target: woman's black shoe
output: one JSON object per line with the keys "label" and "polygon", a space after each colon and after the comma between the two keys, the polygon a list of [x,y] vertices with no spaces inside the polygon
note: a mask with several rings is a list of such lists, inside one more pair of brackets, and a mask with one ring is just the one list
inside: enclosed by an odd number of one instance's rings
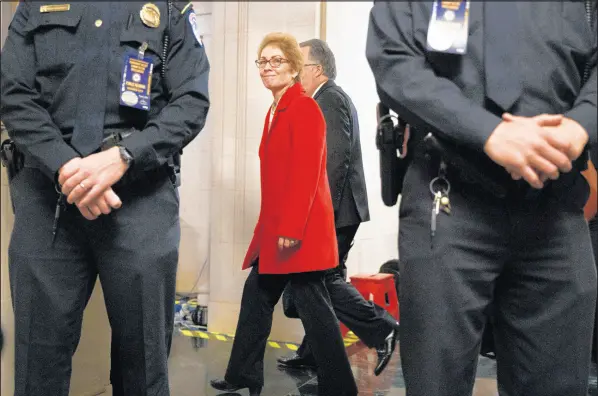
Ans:
{"label": "woman's black shoe", "polygon": [[225,380],[211,380],[210,385],[215,389],[228,392],[234,392],[241,389],[249,388],[250,396],[260,396],[262,387],[252,387],[248,386],[231,384]]}

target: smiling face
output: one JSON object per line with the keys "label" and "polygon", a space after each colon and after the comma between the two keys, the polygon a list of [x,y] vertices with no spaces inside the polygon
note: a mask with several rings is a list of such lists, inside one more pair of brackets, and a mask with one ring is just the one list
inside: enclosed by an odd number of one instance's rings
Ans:
{"label": "smiling face", "polygon": [[262,51],[258,60],[260,76],[265,87],[274,93],[278,92],[292,84],[293,80],[297,74],[292,68],[281,49],[272,45],[267,45]]}

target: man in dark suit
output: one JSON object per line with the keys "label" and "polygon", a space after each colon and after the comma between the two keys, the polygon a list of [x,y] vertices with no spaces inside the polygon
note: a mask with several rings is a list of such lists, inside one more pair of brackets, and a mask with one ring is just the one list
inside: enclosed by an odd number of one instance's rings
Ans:
{"label": "man in dark suit", "polygon": [[370,219],[366,186],[362,158],[358,119],[356,110],[349,96],[334,81],[336,74],[336,69],[334,56],[325,42],[314,39],[300,44],[304,55],[305,67],[302,76],[302,83],[308,94],[312,96],[318,103],[324,115],[327,125],[327,170],[335,215],[335,222],[339,244],[339,256],[342,270],[346,270],[345,263],[360,223],[365,222]]}
{"label": "man in dark suit", "polygon": [[[360,223],[369,220],[369,212],[359,135],[357,112],[349,96],[335,83],[336,69],[334,56],[327,44],[318,38],[300,44],[304,57],[304,68],[301,77],[301,82],[307,93],[315,99],[323,112],[327,127],[327,170],[333,204],[339,255],[339,266],[328,272],[325,280],[334,310],[339,320],[350,329],[369,347],[376,347],[379,360],[374,372],[378,376],[386,366],[394,350],[398,332],[398,323],[387,311],[367,300],[350,284],[346,282],[346,268],[345,263]],[[296,354],[290,357],[283,357],[278,360],[282,366],[291,368],[304,367],[314,368],[315,363],[306,338]],[[296,317],[288,307],[292,298],[287,289],[284,301],[287,316]]]}
{"label": "man in dark suit", "polygon": [[[399,255],[401,259],[401,357],[407,396],[447,396],[472,394],[479,350],[487,315],[492,315],[496,350],[498,387],[501,395],[586,396],[592,333],[596,296],[596,274],[588,227],[583,211],[590,190],[581,173],[587,164],[586,145],[597,143],[597,116],[596,31],[585,20],[595,20],[594,1],[583,2],[475,1],[375,1],[371,11],[366,52],[381,100],[412,126],[409,140],[413,157],[405,175],[400,204]],[[455,157],[469,162],[468,167],[456,162]],[[440,144],[433,146],[430,131]]]}

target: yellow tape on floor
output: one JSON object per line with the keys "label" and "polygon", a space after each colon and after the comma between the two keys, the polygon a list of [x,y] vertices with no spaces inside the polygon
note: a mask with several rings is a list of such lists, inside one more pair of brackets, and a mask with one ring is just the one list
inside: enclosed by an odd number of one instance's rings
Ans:
{"label": "yellow tape on floor", "polygon": [[[210,340],[225,341],[225,342],[233,339],[235,335],[229,334],[224,335],[224,334],[217,332],[210,332],[202,330],[197,330],[191,327],[179,329],[180,333],[188,337],[192,337]],[[276,341],[268,341],[268,346],[272,348],[279,349],[285,348],[293,351],[297,351],[298,347],[296,344]],[[344,339],[344,344],[347,348],[360,340],[351,332],[348,332]]]}

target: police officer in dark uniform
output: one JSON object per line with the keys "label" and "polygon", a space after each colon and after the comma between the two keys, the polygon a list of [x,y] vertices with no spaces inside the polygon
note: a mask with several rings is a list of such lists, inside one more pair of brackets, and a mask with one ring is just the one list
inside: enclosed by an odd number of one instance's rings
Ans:
{"label": "police officer in dark uniform", "polygon": [[10,282],[15,314],[16,351],[15,358],[15,396],[66,396],[69,392],[71,361],[79,340],[84,309],[99,275],[112,328],[111,377],[114,395],[139,396],[169,396],[167,359],[172,339],[176,271],[180,235],[176,156],[204,127],[208,108],[208,63],[191,4],[186,2],[24,2],[19,3],[1,57],[1,113],[9,134],[24,157],[24,166],[9,184],[15,211],[15,222],[9,249]]}
{"label": "police officer in dark uniform", "polygon": [[587,163],[586,145],[597,141],[596,32],[587,19],[595,19],[595,2],[587,2],[587,17],[583,2],[486,2],[464,1],[375,2],[371,12],[366,54],[375,78],[380,99],[412,126],[409,151],[415,152],[404,179],[400,209],[399,251],[401,262],[401,357],[408,396],[438,396],[471,395],[480,343],[487,315],[494,315],[498,387],[500,395],[586,396],[592,327],[596,294],[596,271],[583,209],[590,190],[581,173]]}

